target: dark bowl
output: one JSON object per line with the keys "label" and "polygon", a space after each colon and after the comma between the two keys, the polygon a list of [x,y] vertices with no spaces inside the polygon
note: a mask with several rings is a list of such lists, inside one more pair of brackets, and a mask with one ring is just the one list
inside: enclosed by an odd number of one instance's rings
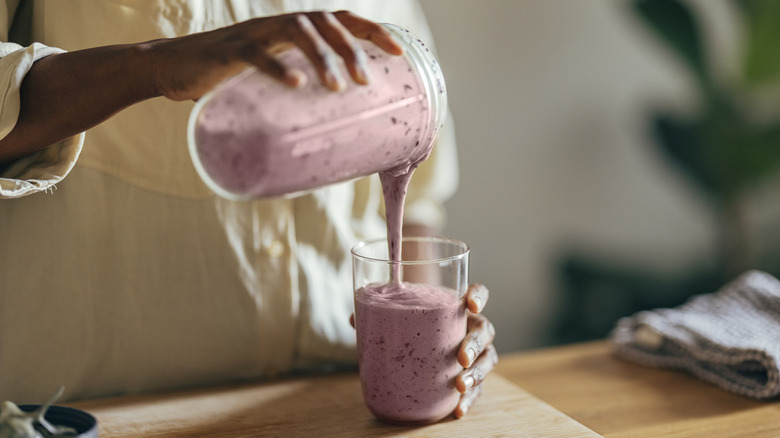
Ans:
{"label": "dark bowl", "polygon": [[[44,417],[51,423],[57,426],[66,426],[75,429],[78,433],[75,438],[98,438],[98,431],[97,420],[90,414],[84,411],[78,409],[62,406],[54,405],[49,407]],[[29,412],[37,410],[40,406],[35,404],[27,404],[18,406],[22,411]]]}

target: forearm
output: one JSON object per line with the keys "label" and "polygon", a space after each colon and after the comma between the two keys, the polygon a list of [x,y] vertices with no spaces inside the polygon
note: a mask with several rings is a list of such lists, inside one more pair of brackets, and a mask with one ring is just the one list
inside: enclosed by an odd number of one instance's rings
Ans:
{"label": "forearm", "polygon": [[337,62],[338,56],[343,59],[352,78],[359,83],[365,83],[365,54],[352,37],[368,39],[389,53],[400,55],[403,51],[382,26],[341,10],[333,14],[319,11],[258,18],[227,27],[177,38],[155,40],[140,44],[108,46],[47,56],[35,62],[21,84],[19,118],[13,130],[0,141],[0,165],[39,150],[95,126],[129,105],[160,95],[173,100],[197,99],[225,78],[250,64],[288,85],[298,85],[301,79],[299,74],[283,65],[275,56],[279,51],[296,46],[302,50],[313,64],[323,82],[330,88],[339,89],[343,81]]}
{"label": "forearm", "polygon": [[108,46],[52,55],[36,61],[23,80],[20,91],[20,110],[17,122],[12,131],[0,141],[0,164],[5,163],[42,149],[66,138],[84,131],[102,122],[127,106],[158,95],[155,89],[147,44]]}

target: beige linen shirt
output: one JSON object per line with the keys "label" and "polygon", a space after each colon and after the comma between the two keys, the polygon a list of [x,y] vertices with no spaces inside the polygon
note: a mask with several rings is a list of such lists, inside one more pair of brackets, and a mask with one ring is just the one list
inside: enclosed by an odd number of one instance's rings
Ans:
{"label": "beige linen shirt", "polygon": [[[40,402],[64,383],[67,399],[164,389],[260,377],[328,361],[353,361],[355,338],[347,319],[352,310],[350,247],[360,239],[385,236],[381,192],[376,176],[327,187],[301,197],[235,202],[215,197],[195,174],[186,146],[186,123],[193,103],[178,103],[159,98],[137,104],[91,130],[0,169],[0,198],[14,198],[0,202],[0,398],[23,402]],[[429,31],[417,1],[151,0],[0,0],[0,135],[5,136],[15,124],[19,108],[19,85],[35,60],[53,53],[115,43],[127,43],[204,31],[255,17],[299,10],[348,9],[373,20],[401,24],[430,42]],[[449,129],[441,138],[431,158],[419,168],[412,181],[407,206],[407,220],[436,226],[444,221],[442,203],[455,190],[457,171],[453,135]]]}

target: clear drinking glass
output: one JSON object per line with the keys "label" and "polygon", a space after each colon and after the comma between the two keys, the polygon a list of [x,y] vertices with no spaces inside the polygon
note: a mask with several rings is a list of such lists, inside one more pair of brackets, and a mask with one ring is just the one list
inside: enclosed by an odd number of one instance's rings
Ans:
{"label": "clear drinking glass", "polygon": [[[402,240],[403,261],[394,263],[388,260],[387,241],[383,239],[358,243],[352,250],[355,306],[355,321],[360,374],[365,404],[377,418],[393,423],[422,424],[438,421],[454,411],[460,396],[454,385],[454,379],[463,369],[457,361],[457,352],[466,332],[466,313],[465,296],[468,286],[468,269],[469,247],[465,243],[451,239],[435,237],[407,237]],[[393,272],[400,269],[401,282],[393,282]]]}

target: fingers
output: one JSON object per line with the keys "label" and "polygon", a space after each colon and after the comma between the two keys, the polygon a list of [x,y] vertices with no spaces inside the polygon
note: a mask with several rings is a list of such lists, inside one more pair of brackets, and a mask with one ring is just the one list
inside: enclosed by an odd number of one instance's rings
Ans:
{"label": "fingers", "polygon": [[489,345],[484,352],[474,363],[471,367],[464,370],[456,377],[455,382],[456,389],[460,392],[465,394],[473,388],[480,385],[484,379],[495,367],[498,361],[498,355],[493,345]]}
{"label": "fingers", "polygon": [[469,316],[467,332],[466,336],[462,342],[458,354],[458,362],[465,368],[470,367],[476,358],[480,356],[492,342],[495,336],[495,330],[491,322],[481,314],[470,314]]}
{"label": "fingers", "polygon": [[357,42],[351,33],[330,13],[324,12],[325,13],[313,14],[310,17],[311,21],[327,43],[344,61],[348,71],[353,80],[361,84],[367,84],[369,81],[369,76],[367,62],[367,56],[362,47]]}
{"label": "fingers", "polygon": [[470,409],[473,405],[476,400],[481,394],[482,390],[482,386],[480,385],[462,396],[454,412],[454,416],[457,418],[463,417]]}
{"label": "fingers", "polygon": [[341,90],[347,85],[341,66],[342,59],[348,73],[356,83],[366,84],[369,78],[365,51],[355,38],[368,39],[393,55],[404,52],[388,32],[380,25],[343,11],[335,14],[324,12],[297,13],[257,18],[226,27],[176,38],[154,40],[138,45],[146,47],[151,55],[153,86],[157,93],[174,100],[198,99],[220,82],[249,65],[290,86],[301,86],[306,78],[302,72],[286,65],[277,58],[280,53],[297,46],[312,64],[323,84],[333,90]]}
{"label": "fingers", "polygon": [[289,68],[270,55],[265,54],[264,56],[254,56],[248,58],[259,70],[284,83],[289,86],[296,87],[302,86],[306,80],[305,74],[295,69]]}
{"label": "fingers", "polygon": [[[301,50],[313,65],[318,73],[323,84],[335,91],[341,90],[346,87],[346,83],[339,69],[337,56],[334,50],[323,37],[307,15],[297,14],[292,17],[292,22],[287,27],[289,37]],[[328,32],[332,36],[340,31],[332,29]],[[320,22],[325,22],[328,20],[321,17]],[[323,15],[328,13],[320,13]]]}
{"label": "fingers", "polygon": [[338,11],[333,14],[338,21],[356,37],[370,41],[386,52],[393,55],[399,55],[403,54],[403,49],[383,26],[360,17],[348,11]]}
{"label": "fingers", "polygon": [[391,54],[402,54],[403,50],[387,31],[380,25],[345,11],[334,14],[323,11],[319,12],[297,13],[276,17],[277,23],[268,26],[268,31],[258,33],[267,41],[259,45],[266,48],[260,53],[251,53],[256,50],[255,44],[250,48],[242,49],[244,57],[263,71],[291,85],[301,84],[301,73],[283,66],[272,54],[291,47],[290,43],[300,49],[313,65],[322,83],[332,90],[343,90],[346,86],[346,82],[341,71],[339,59],[343,60],[350,77],[357,83],[367,84],[369,80],[367,56],[362,46],[354,38],[366,39],[374,42],[377,46]]}
{"label": "fingers", "polygon": [[480,313],[484,308],[489,298],[489,291],[483,284],[473,284],[469,286],[467,294],[467,305],[469,310],[473,313]]}
{"label": "fingers", "polygon": [[458,361],[465,369],[455,378],[455,388],[463,394],[454,412],[455,418],[460,418],[468,412],[482,391],[481,385],[485,378],[495,367],[498,361],[498,354],[492,343],[495,336],[495,329],[490,321],[480,313],[489,299],[489,291],[484,285],[476,284],[470,286],[467,295],[467,304],[469,311],[467,334],[462,343],[458,355]]}

